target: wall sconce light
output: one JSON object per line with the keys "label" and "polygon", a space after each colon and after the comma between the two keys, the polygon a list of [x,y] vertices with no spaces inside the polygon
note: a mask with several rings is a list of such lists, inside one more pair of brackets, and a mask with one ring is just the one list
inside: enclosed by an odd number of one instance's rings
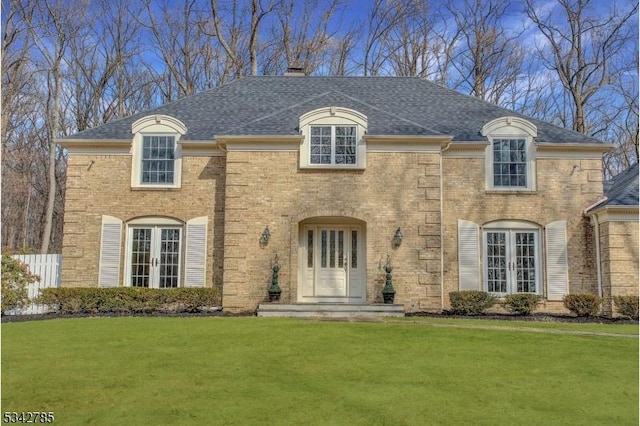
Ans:
{"label": "wall sconce light", "polygon": [[268,243],[270,238],[270,232],[268,226],[269,225],[267,225],[262,233],[262,234],[260,238],[260,245],[263,249]]}
{"label": "wall sconce light", "polygon": [[393,244],[396,248],[400,246],[403,238],[403,236],[402,232],[400,228],[398,228],[395,233],[393,239]]}

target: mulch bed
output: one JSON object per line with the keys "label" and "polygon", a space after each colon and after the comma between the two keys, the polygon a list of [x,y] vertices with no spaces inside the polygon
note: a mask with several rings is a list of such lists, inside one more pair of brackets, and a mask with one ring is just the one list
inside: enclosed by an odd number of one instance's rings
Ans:
{"label": "mulch bed", "polygon": [[633,324],[638,325],[639,321],[634,319],[619,317],[614,318],[597,316],[593,317],[580,317],[568,315],[552,314],[544,314],[538,313],[528,316],[505,314],[499,314],[495,313],[472,316],[457,315],[447,311],[441,313],[430,313],[426,312],[408,313],[405,315],[408,317],[425,317],[444,318],[467,319],[482,319],[502,321],[519,321],[542,322],[582,323],[619,324]]}
{"label": "mulch bed", "polygon": [[[421,312],[411,313],[407,313],[405,317],[422,317],[468,319],[483,319],[501,321],[520,321],[543,322],[618,324],[627,324],[638,325],[640,321],[632,319],[619,317],[614,318],[606,317],[581,317],[565,315],[541,314],[534,314],[530,316],[524,316],[505,314],[485,314],[474,316],[470,316],[456,315],[447,311],[440,313]],[[184,317],[251,316],[256,315],[251,313],[235,314],[225,313],[222,309],[204,312],[161,312],[126,314],[110,313],[88,314],[61,314],[55,313],[24,315],[2,315],[1,322],[17,322],[71,318],[114,317]]]}

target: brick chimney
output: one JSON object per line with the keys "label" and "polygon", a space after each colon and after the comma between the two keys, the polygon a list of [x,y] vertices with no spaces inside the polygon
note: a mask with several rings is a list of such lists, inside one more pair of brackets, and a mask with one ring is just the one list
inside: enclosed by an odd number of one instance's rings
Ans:
{"label": "brick chimney", "polygon": [[284,76],[293,77],[302,77],[307,76],[303,67],[290,66],[285,73]]}

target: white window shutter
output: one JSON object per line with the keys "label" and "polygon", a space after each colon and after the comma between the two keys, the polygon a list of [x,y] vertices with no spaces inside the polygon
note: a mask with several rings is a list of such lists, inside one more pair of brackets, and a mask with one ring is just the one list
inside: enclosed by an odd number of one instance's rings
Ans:
{"label": "white window shutter", "polygon": [[98,281],[99,287],[117,287],[119,282],[121,246],[122,221],[116,217],[104,215],[102,217],[101,238],[99,276]]}
{"label": "white window shutter", "polygon": [[459,290],[480,290],[480,253],[479,249],[480,235],[479,226],[472,222],[458,219],[458,256]]}
{"label": "white window shutter", "polygon": [[549,223],[546,227],[546,261],[547,283],[547,296],[548,300],[561,300],[568,292],[568,261],[567,248],[566,225],[566,220]]}
{"label": "white window shutter", "polygon": [[185,287],[204,287],[206,279],[206,259],[207,237],[207,226],[208,218],[204,216],[188,220],[186,226],[186,244],[185,267]]}

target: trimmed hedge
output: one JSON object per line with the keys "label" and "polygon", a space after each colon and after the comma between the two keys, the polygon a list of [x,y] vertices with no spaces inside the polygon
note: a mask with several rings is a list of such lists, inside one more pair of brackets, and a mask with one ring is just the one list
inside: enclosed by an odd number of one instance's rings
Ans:
{"label": "trimmed hedge", "polygon": [[517,294],[510,294],[505,297],[502,304],[505,309],[514,314],[521,315],[531,315],[532,313],[539,304],[541,299],[538,295],[527,293],[519,293]]}
{"label": "trimmed hedge", "polygon": [[92,314],[111,313],[124,314],[162,312],[180,313],[185,312],[200,312],[202,308],[220,306],[220,299],[217,288],[186,288],[158,289],[127,287],[109,288],[74,288],[63,287],[44,289],[36,302],[48,305],[61,314]]}
{"label": "trimmed hedge", "polygon": [[639,298],[636,296],[614,296],[613,298],[614,304],[620,314],[627,317],[638,320],[639,318]]}
{"label": "trimmed hedge", "polygon": [[486,292],[474,290],[466,290],[462,291],[449,292],[449,296],[453,313],[461,315],[480,315],[495,304],[498,299],[496,297]]}
{"label": "trimmed hedge", "polygon": [[592,294],[572,294],[564,296],[563,301],[564,306],[579,317],[588,317],[597,315],[600,309],[600,300],[599,296]]}

